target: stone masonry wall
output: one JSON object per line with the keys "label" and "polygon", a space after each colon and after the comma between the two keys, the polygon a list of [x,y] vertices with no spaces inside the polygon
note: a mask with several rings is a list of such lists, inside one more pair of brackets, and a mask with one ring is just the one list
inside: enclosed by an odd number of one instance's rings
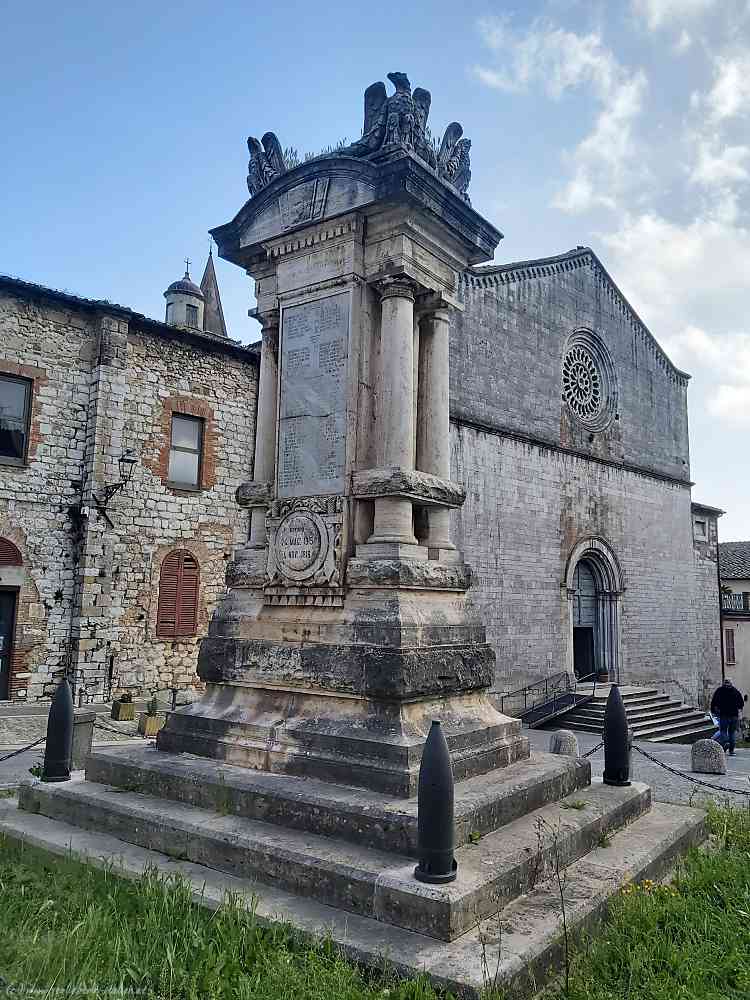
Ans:
{"label": "stone masonry wall", "polygon": [[96,319],[64,305],[52,305],[0,293],[0,371],[33,379],[32,436],[27,467],[0,464],[0,537],[11,539],[23,555],[23,568],[0,570],[0,586],[20,589],[10,697],[33,700],[50,693],[52,673],[63,669],[70,649],[71,615],[76,579],[76,551],[79,526],[69,509],[79,501],[83,473],[89,386],[96,340]]}
{"label": "stone masonry wall", "polygon": [[[648,333],[625,306],[591,254],[586,251],[574,260],[543,267],[521,266],[478,276],[466,275],[462,286],[465,311],[455,315],[451,333],[451,411],[458,417],[521,434],[602,459],[646,469],[684,481],[690,480],[686,392],[687,379],[678,375]],[[593,434],[572,419],[561,398],[561,366],[567,338],[578,329],[590,329],[602,339],[613,361],[617,387],[617,406],[614,420],[607,430]]]}
{"label": "stone masonry wall", "polygon": [[[135,317],[123,309],[75,299],[23,284],[17,295],[8,281],[0,291],[0,371],[33,379],[31,442],[26,466],[0,465],[0,535],[15,544],[23,558],[23,567],[0,567],[0,586],[19,590],[10,697],[32,700],[50,696],[58,675],[66,668],[87,699],[104,697],[127,688],[139,694],[176,686],[189,698],[196,685],[197,646],[224,585],[225,568],[234,546],[247,538],[247,513],[235,505],[236,486],[251,478],[258,365],[252,352]],[[164,557],[179,547],[191,551],[200,565],[199,618],[197,636],[170,642],[156,637],[159,575]],[[206,429],[201,490],[176,490],[167,484],[170,424],[173,411],[202,416]],[[125,449],[134,449],[138,459],[130,486],[114,496],[105,509],[111,525],[98,509],[104,486],[118,480],[118,459]]]}
{"label": "stone masonry wall", "polygon": [[625,589],[621,599],[621,683],[656,684],[666,692],[695,704],[703,701],[704,691],[720,677],[717,649],[708,650],[702,632],[712,626],[706,613],[712,590],[697,598],[689,488],[509,438],[454,424],[452,428],[452,476],[467,487],[467,503],[454,520],[454,537],[476,575],[472,592],[497,653],[497,691],[510,691],[535,679],[566,669],[570,640],[570,611],[565,585],[565,567],[573,547],[581,538],[600,536],[613,548],[623,572]]}
{"label": "stone masonry wall", "polygon": [[[136,333],[130,336],[128,346],[128,375],[124,443],[142,456],[129,497],[118,504],[119,540],[114,551],[115,566],[129,566],[127,577],[116,590],[120,619],[120,635],[113,672],[115,688],[146,689],[178,687],[185,694],[198,683],[195,673],[199,638],[207,633],[211,614],[225,587],[225,569],[235,546],[247,539],[249,514],[236,506],[235,493],[241,482],[251,479],[258,369],[253,362],[242,363],[219,350],[203,351],[174,340]],[[156,634],[159,576],[163,559],[180,547],[192,552],[200,566],[199,616],[197,637],[176,641],[160,639]],[[202,489],[196,492],[171,488],[167,481],[170,419],[173,411],[201,416],[205,422]]]}

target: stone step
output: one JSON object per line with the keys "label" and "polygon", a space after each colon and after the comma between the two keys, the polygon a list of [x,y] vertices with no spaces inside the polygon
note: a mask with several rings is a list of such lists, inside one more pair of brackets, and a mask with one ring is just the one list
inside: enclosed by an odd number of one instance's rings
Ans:
{"label": "stone step", "polygon": [[[169,754],[147,745],[122,751],[117,748],[95,750],[87,760],[86,775],[88,780],[252,819],[340,839],[365,846],[415,857],[417,838],[417,799],[389,798],[373,791],[306,778],[275,774],[212,761],[189,754]],[[468,844],[470,834],[485,835],[531,811],[589,785],[590,763],[544,753],[533,753],[530,758],[489,773],[455,783],[455,844]]]}
{"label": "stone step", "polygon": [[687,710],[681,713],[670,713],[661,717],[634,723],[629,722],[635,735],[639,735],[645,731],[660,731],[668,729],[672,726],[683,725],[689,723],[696,723],[707,720],[704,712]]}
{"label": "stone step", "polygon": [[79,779],[57,784],[29,782],[20,786],[20,808],[88,830],[111,835],[139,846],[312,898],[350,912],[368,916],[442,940],[452,940],[471,929],[478,921],[528,890],[549,870],[556,855],[566,865],[590,851],[602,838],[638,818],[650,808],[650,790],[637,782],[626,788],[611,788],[598,781],[567,799],[541,807],[456,852],[459,872],[457,880],[445,886],[426,885],[413,878],[414,859],[241,817],[223,815],[193,806]]}
{"label": "stone step", "polygon": [[716,728],[709,718],[704,721],[700,718],[671,724],[667,726],[657,726],[650,729],[640,730],[633,734],[636,739],[654,742],[666,742],[671,740],[682,741],[682,737],[698,732],[711,735],[715,732]]}
{"label": "stone step", "polygon": [[[655,708],[672,703],[672,699],[666,695],[650,695],[647,697],[643,697],[623,699],[626,710],[628,713],[636,710],[648,708]],[[598,711],[603,714],[607,702],[606,698],[595,698],[588,703],[587,707]]]}
{"label": "stone step", "polygon": [[[669,699],[665,699],[657,703],[634,707],[626,706],[626,714],[629,720],[652,716],[667,712],[684,711],[695,711],[695,709],[680,702]],[[605,712],[605,706],[593,706],[589,704],[578,707],[575,711],[588,716],[603,720]]]}
{"label": "stone step", "polygon": [[652,735],[649,739],[650,742],[665,743],[681,743],[685,744],[692,743],[699,739],[711,738],[716,730],[715,724],[711,723],[710,725],[689,729],[679,733],[672,733]]}
{"label": "stone step", "polygon": [[[706,718],[705,712],[683,706],[679,709],[665,709],[661,711],[649,713],[643,716],[627,713],[628,723],[635,733],[645,728],[652,728],[680,721],[701,720]],[[601,721],[595,716],[584,712],[576,712],[572,717],[572,721],[595,725]]]}
{"label": "stone step", "polygon": [[[543,881],[509,905],[495,918],[489,919],[453,942],[448,943],[327,906],[316,901],[188,862],[174,860],[103,833],[88,832],[64,822],[17,810],[12,800],[0,801],[0,834],[62,857],[72,856],[123,878],[137,878],[149,868],[170,877],[178,873],[189,882],[196,904],[215,909],[230,892],[252,904],[255,918],[264,925],[283,920],[310,939],[330,938],[350,959],[377,970],[386,966],[408,976],[427,974],[435,986],[477,1000],[486,986],[485,969],[497,970],[497,987],[518,998],[535,995],[560,965],[561,931],[558,887],[556,881]],[[608,841],[565,869],[566,924],[572,937],[590,930],[605,915],[609,902],[626,882],[660,878],[687,848],[706,836],[704,812],[657,802],[651,810]]]}

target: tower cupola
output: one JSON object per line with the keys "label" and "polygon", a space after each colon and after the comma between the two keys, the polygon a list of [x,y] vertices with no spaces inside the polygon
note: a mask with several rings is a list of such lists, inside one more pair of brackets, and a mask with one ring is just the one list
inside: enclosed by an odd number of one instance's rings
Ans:
{"label": "tower cupola", "polygon": [[189,272],[190,261],[186,259],[186,269],[183,278],[170,284],[164,293],[166,301],[166,309],[165,322],[170,325],[203,330],[204,318],[204,295],[200,287],[191,280]]}

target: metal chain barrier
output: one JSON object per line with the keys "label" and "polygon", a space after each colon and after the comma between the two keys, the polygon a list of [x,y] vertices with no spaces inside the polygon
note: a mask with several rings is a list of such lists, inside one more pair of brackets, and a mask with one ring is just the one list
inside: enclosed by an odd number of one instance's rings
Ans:
{"label": "metal chain barrier", "polygon": [[31,749],[46,741],[46,736],[37,740],[29,745],[16,750],[0,758],[0,763],[1,763],[26,752]]}
{"label": "metal chain barrier", "polygon": [[697,785],[705,787],[722,792],[736,794],[750,797],[750,790],[732,788],[719,785],[696,778],[684,772],[678,770],[665,763],[634,744],[633,749],[649,760],[676,776],[681,777]]}
{"label": "metal chain barrier", "polygon": [[585,753],[580,755],[580,760],[588,757],[596,752],[604,746],[604,742],[602,740],[601,742],[589,750]]}

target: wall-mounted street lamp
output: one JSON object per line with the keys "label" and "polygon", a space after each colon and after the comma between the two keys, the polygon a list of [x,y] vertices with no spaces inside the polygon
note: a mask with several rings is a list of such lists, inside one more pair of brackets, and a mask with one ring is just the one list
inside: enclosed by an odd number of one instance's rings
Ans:
{"label": "wall-mounted street lamp", "polygon": [[119,492],[128,486],[132,478],[134,468],[137,463],[137,457],[133,449],[126,449],[118,460],[119,480],[105,486],[99,494],[92,494],[98,513],[106,520],[110,527],[114,527],[107,513],[107,507],[112,498]]}

